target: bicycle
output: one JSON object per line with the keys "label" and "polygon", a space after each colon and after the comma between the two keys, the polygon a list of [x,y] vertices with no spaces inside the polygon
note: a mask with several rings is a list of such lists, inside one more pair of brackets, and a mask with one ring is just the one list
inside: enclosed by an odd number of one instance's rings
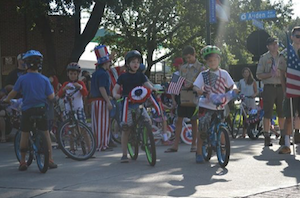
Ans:
{"label": "bicycle", "polygon": [[[230,156],[230,145],[229,132],[228,128],[227,123],[224,122],[224,110],[219,110],[218,107],[225,104],[221,103],[212,102],[216,105],[217,109],[213,114],[210,126],[207,132],[207,136],[206,137],[203,141],[202,150],[202,154],[206,162],[210,160],[212,155],[212,151],[215,151],[217,155],[218,162],[222,168],[226,167],[228,164]],[[226,95],[227,94],[221,94],[222,97]]]}
{"label": "bicycle", "polygon": [[251,96],[245,96],[242,94],[241,94],[237,97],[237,101],[241,101],[239,106],[240,107],[236,109],[234,115],[231,128],[231,134],[234,140],[238,135],[241,128],[242,130],[244,126],[244,124],[243,126],[244,121],[245,123],[248,116],[247,110],[248,111],[247,107],[244,101],[245,97],[251,98],[249,97]]}
{"label": "bicycle", "polygon": [[[46,173],[48,169],[49,163],[49,152],[47,140],[45,135],[44,132],[40,131],[36,128],[36,123],[44,116],[31,116],[30,120],[34,122],[33,129],[29,133],[28,147],[26,150],[26,157],[25,161],[28,167],[29,166],[30,166],[33,160],[36,160],[37,164],[38,167],[41,173]],[[14,148],[15,154],[19,162],[21,161],[20,143],[21,137],[21,133],[23,133],[19,130],[18,130],[14,138]]]}
{"label": "bicycle", "polygon": [[147,160],[148,162],[151,166],[155,166],[156,162],[156,148],[151,126],[148,120],[145,119],[143,115],[143,108],[144,108],[143,104],[139,104],[137,108],[133,108],[132,110],[132,114],[133,126],[131,127],[131,131],[129,135],[128,142],[127,146],[128,152],[132,160],[136,160],[138,158],[139,150],[139,146],[141,146],[141,149],[145,151]]}
{"label": "bicycle", "polygon": [[111,123],[110,130],[112,138],[113,141],[117,143],[121,144],[121,137],[122,135],[120,123],[120,116],[119,111],[120,113],[120,106],[119,108],[120,101],[122,101],[122,99],[120,100],[113,100],[111,101],[113,106],[114,109],[115,107],[115,112],[111,119]]}
{"label": "bicycle", "polygon": [[72,96],[80,89],[76,89],[71,93],[66,95],[66,101],[70,106],[70,110],[68,113],[68,119],[62,122],[57,131],[58,135],[57,134],[59,147],[63,152],[63,153],[72,159],[80,161],[89,159],[93,156],[96,150],[96,144],[94,136],[91,130],[86,123],[82,122],[77,119],[77,115],[73,108],[72,101]]}

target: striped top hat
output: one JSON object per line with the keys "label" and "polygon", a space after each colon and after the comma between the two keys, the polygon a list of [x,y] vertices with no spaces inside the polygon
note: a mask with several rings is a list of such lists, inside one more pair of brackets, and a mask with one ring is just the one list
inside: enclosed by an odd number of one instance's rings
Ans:
{"label": "striped top hat", "polygon": [[97,60],[97,64],[103,64],[110,61],[109,56],[109,54],[106,46],[104,45],[98,45],[100,46],[96,46],[94,49],[96,56]]}

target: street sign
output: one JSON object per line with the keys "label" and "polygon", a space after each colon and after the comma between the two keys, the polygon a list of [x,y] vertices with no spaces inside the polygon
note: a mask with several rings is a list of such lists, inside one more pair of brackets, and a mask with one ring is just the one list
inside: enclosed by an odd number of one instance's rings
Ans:
{"label": "street sign", "polygon": [[264,30],[264,26],[263,22],[260,21],[255,19],[252,19],[252,24],[258,28]]}
{"label": "street sign", "polygon": [[263,19],[276,18],[276,10],[265,10],[267,11],[262,11],[246,13],[242,13],[240,16],[240,20],[243,21],[245,21],[255,19]]}
{"label": "street sign", "polygon": [[216,23],[217,22],[216,13],[216,0],[209,0],[209,20],[210,24]]}

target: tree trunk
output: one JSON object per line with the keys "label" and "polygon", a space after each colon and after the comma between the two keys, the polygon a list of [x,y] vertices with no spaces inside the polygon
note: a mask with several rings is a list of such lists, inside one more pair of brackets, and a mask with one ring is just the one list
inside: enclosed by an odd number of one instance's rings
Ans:
{"label": "tree trunk", "polygon": [[49,18],[44,15],[43,16],[39,16],[36,20],[36,25],[39,30],[40,31],[45,44],[46,52],[46,56],[44,53],[44,56],[48,58],[45,59],[47,60],[44,65],[46,65],[49,70],[53,70],[54,73],[56,73],[57,69],[56,50],[52,32],[51,31],[51,27]]}

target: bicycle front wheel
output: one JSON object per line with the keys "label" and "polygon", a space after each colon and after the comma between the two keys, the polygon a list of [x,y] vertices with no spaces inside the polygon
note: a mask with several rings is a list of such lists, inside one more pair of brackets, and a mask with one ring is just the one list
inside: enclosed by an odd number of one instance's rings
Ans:
{"label": "bicycle front wheel", "polygon": [[[21,131],[17,131],[14,138],[14,149],[16,157],[19,162],[21,161],[20,142],[21,138],[21,133],[22,133]],[[28,141],[28,148],[26,154],[25,163],[26,161],[27,166],[30,166],[33,160],[33,153],[31,144],[29,140]]]}
{"label": "bicycle front wheel", "polygon": [[72,159],[80,161],[89,159],[89,158],[93,156],[96,150],[96,144],[94,136],[92,132],[88,126],[84,123],[80,121],[77,121],[77,123],[73,122],[69,119],[62,123],[58,131],[58,141],[60,148],[63,152],[66,155]]}
{"label": "bicycle front wheel", "polygon": [[46,137],[43,131],[37,131],[35,135],[34,133],[34,140],[33,138],[34,145],[33,145],[35,152],[34,152],[37,164],[38,167],[41,173],[46,173],[48,169],[49,163],[49,149]]}
{"label": "bicycle front wheel", "polygon": [[147,159],[150,165],[153,166],[156,164],[156,148],[151,125],[147,122],[145,122],[143,127],[142,130],[142,145],[144,145]]}
{"label": "bicycle front wheel", "polygon": [[206,140],[203,140],[202,148],[202,152],[203,158],[206,160],[204,161],[209,161],[211,159],[212,153],[212,147],[210,143],[209,142],[209,137],[207,137]]}
{"label": "bicycle front wheel", "polygon": [[218,161],[221,167],[226,167],[229,161],[230,153],[230,141],[227,128],[223,127],[220,127],[218,131],[217,137],[217,141],[216,150]]}
{"label": "bicycle front wheel", "polygon": [[239,133],[239,131],[242,127],[242,123],[243,117],[240,113],[240,109],[237,109],[235,112],[234,118],[232,122],[231,132],[233,139],[235,139]]}

